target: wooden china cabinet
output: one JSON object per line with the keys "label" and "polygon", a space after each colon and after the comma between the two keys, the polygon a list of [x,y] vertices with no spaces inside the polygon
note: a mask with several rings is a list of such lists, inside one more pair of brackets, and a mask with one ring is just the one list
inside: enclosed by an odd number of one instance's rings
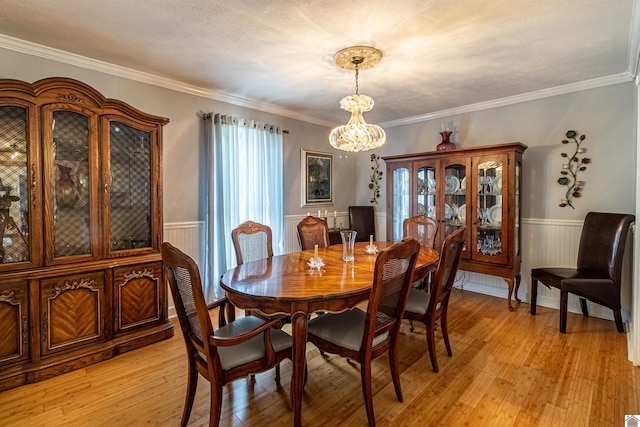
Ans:
{"label": "wooden china cabinet", "polygon": [[163,279],[160,247],[162,240],[162,190],[161,171],[162,129],[169,119],[146,114],[120,101],[105,98],[93,88],[72,79],[49,78],[31,84],[15,80],[0,80],[0,326],[0,391],[40,380],[115,356],[120,353],[173,336],[173,326],[167,316],[167,294]]}
{"label": "wooden china cabinet", "polygon": [[519,143],[506,144],[451,150],[383,157],[386,163],[387,173],[387,228],[388,240],[395,241],[402,239],[402,223],[405,218],[419,214],[425,214],[437,221],[436,249],[440,248],[446,236],[462,226],[467,225],[467,234],[460,264],[461,270],[503,277],[508,286],[508,308],[512,311],[511,298],[515,288],[515,298],[518,303],[517,293],[520,282],[521,244],[521,229],[520,224],[522,155],[527,147]]}

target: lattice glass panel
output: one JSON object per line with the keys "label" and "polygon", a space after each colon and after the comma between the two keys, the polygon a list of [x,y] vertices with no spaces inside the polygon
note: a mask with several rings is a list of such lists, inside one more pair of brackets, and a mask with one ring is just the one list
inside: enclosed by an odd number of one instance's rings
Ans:
{"label": "lattice glass panel", "polygon": [[110,204],[111,208],[111,249],[115,251],[152,246],[151,237],[151,134],[118,122],[110,122],[111,192]]}
{"label": "lattice glass panel", "polygon": [[88,188],[89,123],[89,119],[85,114],[69,111],[54,111],[52,127],[53,139],[54,200],[55,257],[87,254],[91,254],[90,219],[90,210]]}
{"label": "lattice glass panel", "polygon": [[27,109],[19,106],[1,106],[0,111],[0,263],[11,263],[30,260],[29,237],[29,198],[27,182],[28,165],[27,161],[28,117]]}

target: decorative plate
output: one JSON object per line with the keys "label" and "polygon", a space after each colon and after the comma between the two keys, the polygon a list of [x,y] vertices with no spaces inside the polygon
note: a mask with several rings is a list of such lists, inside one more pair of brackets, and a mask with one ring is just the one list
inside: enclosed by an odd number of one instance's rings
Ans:
{"label": "decorative plate", "polygon": [[453,216],[453,211],[451,207],[447,204],[445,204],[445,219],[447,219]]}
{"label": "decorative plate", "polygon": [[489,210],[489,219],[492,225],[499,225],[501,224],[502,216],[502,204],[492,206]]}
{"label": "decorative plate", "polygon": [[466,190],[466,175],[465,178],[464,176],[460,182],[460,189],[464,191]]}
{"label": "decorative plate", "polygon": [[445,194],[453,194],[458,190],[460,186],[460,182],[458,178],[456,176],[452,175],[447,175],[445,178]]}
{"label": "decorative plate", "polygon": [[466,204],[462,204],[459,208],[458,214],[458,218],[461,223],[464,224],[466,223]]}
{"label": "decorative plate", "polygon": [[429,194],[433,194],[435,193],[436,185],[436,180],[432,178],[429,178],[427,182],[428,182],[428,192]]}
{"label": "decorative plate", "polygon": [[418,204],[418,214],[421,215],[426,213],[425,206],[423,204],[419,203]]}

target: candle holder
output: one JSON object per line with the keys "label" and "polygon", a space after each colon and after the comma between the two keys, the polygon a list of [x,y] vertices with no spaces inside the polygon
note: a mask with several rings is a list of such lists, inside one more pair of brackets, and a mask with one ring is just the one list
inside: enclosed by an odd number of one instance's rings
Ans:
{"label": "candle holder", "polygon": [[313,270],[320,270],[325,264],[322,258],[318,257],[311,257],[307,263],[307,265]]}
{"label": "candle holder", "polygon": [[375,255],[379,251],[376,245],[374,244],[369,244],[365,246],[365,252],[370,255]]}

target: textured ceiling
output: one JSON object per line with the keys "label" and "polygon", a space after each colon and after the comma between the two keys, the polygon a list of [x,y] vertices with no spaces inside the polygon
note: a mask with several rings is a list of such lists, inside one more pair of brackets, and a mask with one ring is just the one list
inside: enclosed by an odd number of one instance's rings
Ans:
{"label": "textured ceiling", "polygon": [[339,109],[340,98],[354,92],[355,81],[353,72],[342,70],[333,63],[332,54],[345,47],[359,44],[375,46],[385,54],[380,64],[360,73],[360,93],[371,96],[377,104],[364,118],[370,123],[391,122],[450,109],[611,76],[634,77],[638,55],[631,30],[634,19],[634,0],[338,0],[294,1],[272,0],[113,0],[103,1],[71,0],[2,0],[0,34],[177,81],[212,92],[240,98],[329,122],[345,122],[349,114]]}

